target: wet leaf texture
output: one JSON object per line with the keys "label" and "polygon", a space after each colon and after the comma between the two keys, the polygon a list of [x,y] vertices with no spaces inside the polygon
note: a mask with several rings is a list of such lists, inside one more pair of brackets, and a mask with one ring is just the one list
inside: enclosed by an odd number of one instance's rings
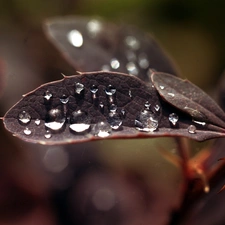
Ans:
{"label": "wet leaf texture", "polygon": [[45,84],[27,94],[14,106],[5,115],[3,121],[6,128],[16,136],[26,141],[43,144],[64,144],[111,138],[141,138],[165,136],[182,136],[191,138],[200,141],[212,138],[221,137],[225,136],[224,114],[220,108],[201,90],[189,82],[180,79],[168,74],[155,72],[151,76],[151,80],[147,84],[134,76],[112,72],[93,72],[67,77],[61,80]]}
{"label": "wet leaf texture", "polygon": [[84,72],[101,71],[105,71],[122,72],[136,76],[145,81],[149,81],[149,75],[152,69],[162,72],[173,74],[177,74],[173,64],[169,58],[154,39],[149,35],[133,27],[126,26],[118,27],[113,24],[104,22],[99,19],[90,19],[83,17],[61,17],[48,20],[45,25],[45,31],[50,40],[73,66],[76,70]]}

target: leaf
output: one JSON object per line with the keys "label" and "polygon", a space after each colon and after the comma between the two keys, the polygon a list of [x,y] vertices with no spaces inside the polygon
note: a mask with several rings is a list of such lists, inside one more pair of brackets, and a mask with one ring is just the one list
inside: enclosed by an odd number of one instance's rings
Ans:
{"label": "leaf", "polygon": [[102,70],[106,71],[121,72],[137,76],[141,79],[145,80],[149,80],[150,69],[154,69],[161,72],[165,72],[173,74],[178,74],[172,62],[159,45],[151,36],[131,26],[124,26],[118,27],[115,25],[110,23],[106,23],[99,19],[92,19],[84,17],[79,17],[71,16],[69,17],[61,17],[50,19],[45,23],[45,31],[50,40],[58,49],[63,55],[74,67],[77,71],[97,71]]}
{"label": "leaf", "polygon": [[196,123],[209,123],[215,125],[219,127],[225,127],[225,115],[223,111],[215,102],[215,101],[199,88],[187,80],[183,80],[179,78],[172,76],[168,74],[160,73],[154,73],[151,77],[153,83],[160,95],[165,101],[191,116]]}
{"label": "leaf", "polygon": [[[124,74],[109,72],[94,72],[71,76],[65,76],[63,80],[55,81],[42,85],[33,91],[27,94],[14,106],[7,112],[3,119],[5,128],[21,139],[31,142],[50,145],[72,143],[112,138],[144,138],[166,136],[182,136],[191,138],[200,141],[212,138],[221,137],[225,136],[224,127],[202,125],[194,123],[191,116],[176,107],[163,101],[159,96],[157,91],[151,82],[147,85],[138,78]],[[161,73],[159,77],[167,79],[169,75]],[[157,76],[153,75],[154,83],[158,88],[155,78]]]}

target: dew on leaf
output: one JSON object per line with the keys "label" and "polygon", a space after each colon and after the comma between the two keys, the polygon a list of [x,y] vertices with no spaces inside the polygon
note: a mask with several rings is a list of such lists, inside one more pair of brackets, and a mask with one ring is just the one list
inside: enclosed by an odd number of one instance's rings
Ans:
{"label": "dew on leaf", "polygon": [[116,92],[116,88],[112,85],[108,85],[106,89],[105,90],[106,95],[111,96],[115,94]]}
{"label": "dew on leaf", "polygon": [[120,62],[115,58],[113,58],[110,63],[110,64],[113,70],[114,68],[115,70],[119,68],[120,66]]}
{"label": "dew on leaf", "polygon": [[18,119],[22,124],[27,124],[31,121],[31,117],[29,113],[25,111],[22,111],[20,114],[19,112]]}
{"label": "dew on leaf", "polygon": [[39,126],[41,122],[41,120],[40,119],[36,119],[35,122],[36,125]]}
{"label": "dew on leaf", "polygon": [[60,102],[63,104],[67,104],[69,100],[69,97],[66,95],[64,95],[60,98]]}
{"label": "dew on leaf", "polygon": [[51,92],[47,90],[44,95],[44,97],[48,102],[52,97],[52,93]]}
{"label": "dew on leaf", "polygon": [[126,67],[128,72],[130,75],[134,75],[137,76],[139,72],[137,67],[134,62],[131,62],[127,63]]}
{"label": "dew on leaf", "polygon": [[195,134],[196,132],[196,127],[194,125],[190,125],[188,128],[188,132],[191,134]]}
{"label": "dew on leaf", "polygon": [[131,48],[133,50],[138,50],[140,47],[140,42],[135,38],[137,37],[131,36],[127,36],[125,39],[125,43],[127,47]]}
{"label": "dew on leaf", "polygon": [[174,127],[176,125],[179,119],[178,115],[174,113],[171,113],[168,118],[169,120],[172,124]]}
{"label": "dew on leaf", "polygon": [[86,27],[90,37],[92,38],[96,37],[96,36],[102,29],[102,24],[99,20],[93,19],[88,22]]}
{"label": "dew on leaf", "polygon": [[67,38],[68,36],[68,41],[75,47],[81,47],[83,44],[83,37],[81,33],[77,30],[73,29],[75,30],[72,30],[68,33]]}
{"label": "dew on leaf", "polygon": [[79,83],[75,83],[75,93],[79,95],[84,91],[84,85],[83,84],[78,82]]}
{"label": "dew on leaf", "polygon": [[44,136],[46,139],[50,139],[52,136],[51,132],[48,130],[47,130]]}
{"label": "dew on leaf", "polygon": [[111,134],[111,130],[112,130],[110,125],[109,124],[109,123],[101,121],[94,125],[93,130],[94,135],[102,138],[107,137]]}
{"label": "dew on leaf", "polygon": [[32,131],[28,128],[25,128],[23,132],[24,132],[25,135],[31,135]]}

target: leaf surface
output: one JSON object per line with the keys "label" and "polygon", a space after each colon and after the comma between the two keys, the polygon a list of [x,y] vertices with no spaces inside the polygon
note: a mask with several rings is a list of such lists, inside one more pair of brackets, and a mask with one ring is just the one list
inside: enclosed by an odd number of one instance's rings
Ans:
{"label": "leaf surface", "polygon": [[[208,120],[206,125],[199,124],[192,121],[192,116],[188,113],[180,108],[179,103],[171,104],[171,101],[164,101],[164,92],[161,98],[156,89],[151,81],[147,84],[135,77],[120,73],[106,72],[95,72],[66,77],[62,80],[52,82],[42,85],[33,91],[27,94],[14,106],[7,112],[3,119],[5,127],[16,136],[26,141],[48,145],[63,144],[113,138],[144,138],[166,136],[182,136],[201,141],[213,138],[225,136],[225,130],[223,125],[208,124],[208,122],[214,122],[214,120]],[[169,75],[161,73],[159,77],[167,79]],[[158,80],[153,79],[156,87]],[[156,74],[151,77],[158,77]]]}

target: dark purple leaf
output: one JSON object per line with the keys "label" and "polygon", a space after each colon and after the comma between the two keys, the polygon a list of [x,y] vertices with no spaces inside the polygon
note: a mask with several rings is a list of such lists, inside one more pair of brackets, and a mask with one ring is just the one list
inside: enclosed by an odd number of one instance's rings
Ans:
{"label": "dark purple leaf", "polygon": [[[16,136],[24,140],[31,142],[45,144],[62,144],[88,141],[100,139],[117,138],[143,138],[165,136],[182,136],[191,138],[200,141],[212,138],[221,137],[225,137],[224,126],[204,125],[192,121],[192,114],[183,112],[177,103],[175,107],[169,103],[162,100],[159,96],[151,81],[147,85],[138,78],[124,74],[108,72],[96,72],[92,73],[84,73],[80,75],[66,77],[62,80],[45,84],[27,94],[14,106],[8,111],[3,119],[5,127]],[[156,75],[168,81],[170,76],[174,83],[181,81],[178,79],[172,79],[172,76],[156,73],[153,77],[154,83],[158,90],[159,81],[155,79]],[[161,92],[162,97],[166,94]],[[205,111],[198,111],[205,114]],[[204,98],[208,98],[204,93]],[[188,97],[192,98],[191,93]],[[210,122],[215,120],[206,120]],[[194,85],[195,92],[197,89]],[[198,103],[197,107],[201,107]]]}
{"label": "dark purple leaf", "polygon": [[153,83],[160,95],[165,101],[191,116],[194,122],[201,124],[202,122],[212,124],[221,127],[225,128],[225,115],[223,111],[215,102],[215,101],[199,88],[187,80],[185,80],[172,76],[168,74],[160,73],[154,73],[151,77]]}
{"label": "dark purple leaf", "polygon": [[74,67],[77,71],[87,71],[87,72],[104,70],[105,71],[123,72],[129,74],[135,75],[144,80],[149,80],[150,68],[153,68],[161,72],[166,72],[172,74],[177,74],[173,64],[169,58],[154,39],[149,35],[133,27],[126,26],[118,27],[110,23],[106,23],[99,19],[91,19],[83,17],[59,17],[47,21],[45,28],[47,36],[63,54],[66,58]]}

